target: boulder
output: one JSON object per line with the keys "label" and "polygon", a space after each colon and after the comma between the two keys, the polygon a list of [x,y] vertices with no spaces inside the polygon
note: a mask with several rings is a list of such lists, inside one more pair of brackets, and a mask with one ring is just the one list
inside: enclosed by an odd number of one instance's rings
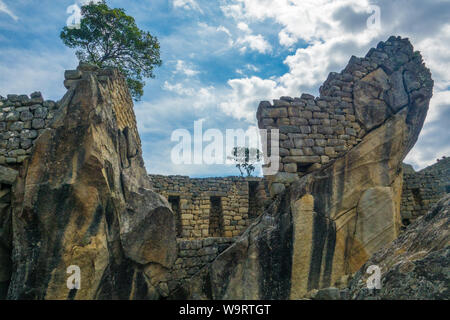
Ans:
{"label": "boulder", "polygon": [[[420,300],[425,299],[450,300],[450,275],[448,271],[450,267],[450,195],[446,195],[434,206],[427,215],[421,217],[412,224],[392,243],[376,252],[361,268],[355,275],[350,284],[350,299],[391,299],[395,300],[402,299]],[[371,274],[366,271],[371,266],[380,267],[380,289],[368,289],[367,283]]]}
{"label": "boulder", "polygon": [[[11,218],[14,232],[11,241],[13,266],[7,299],[159,299],[165,273],[169,271],[176,257],[176,235],[173,214],[166,199],[152,191],[143,162],[139,137],[135,128],[129,128],[129,124],[136,120],[129,118],[127,124],[116,115],[125,114],[134,116],[132,101],[125,81],[118,71],[111,72],[107,85],[100,84],[95,73],[96,68],[82,64],[77,70],[84,72],[59,103],[60,107],[48,128],[44,129],[37,139],[31,156],[21,168],[13,189]],[[68,270],[69,266],[78,266],[81,272],[81,283],[79,290],[67,288]],[[14,174],[0,175],[12,183]],[[145,271],[156,268],[160,271],[151,273]]]}

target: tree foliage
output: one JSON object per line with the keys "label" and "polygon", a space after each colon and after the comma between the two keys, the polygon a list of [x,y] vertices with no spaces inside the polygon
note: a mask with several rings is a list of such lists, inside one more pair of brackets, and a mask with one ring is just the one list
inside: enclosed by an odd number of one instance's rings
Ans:
{"label": "tree foliage", "polygon": [[258,149],[254,148],[242,147],[234,147],[232,151],[232,155],[228,158],[232,160],[236,163],[236,167],[239,169],[241,176],[244,176],[244,170],[249,178],[255,169],[256,169],[255,164],[262,159],[262,152]]}
{"label": "tree foliage", "polygon": [[160,54],[160,46],[157,38],[149,33],[138,28],[133,17],[127,15],[123,9],[109,8],[106,3],[104,1],[97,3],[90,3],[81,7],[82,18],[79,28],[64,27],[60,35],[62,40],[67,47],[79,49],[75,52],[80,61],[87,62],[103,67],[116,67],[125,75],[132,97],[138,101],[143,95],[143,89],[145,85],[144,78],[154,78],[153,67],[161,65]]}

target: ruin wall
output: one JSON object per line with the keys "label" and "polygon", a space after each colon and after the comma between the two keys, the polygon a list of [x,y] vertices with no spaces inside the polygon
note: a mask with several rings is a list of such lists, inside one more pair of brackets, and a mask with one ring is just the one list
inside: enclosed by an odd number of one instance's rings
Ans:
{"label": "ruin wall", "polygon": [[0,132],[1,136],[0,143],[0,165],[4,165],[12,167],[16,167],[31,155],[33,145],[35,140],[48,125],[53,118],[57,109],[57,105],[54,101],[48,100],[44,100],[40,92],[33,92],[30,96],[26,95],[9,94],[6,98],[0,96]]}
{"label": "ruin wall", "polygon": [[450,192],[450,157],[445,157],[434,164],[417,172],[409,165],[403,165],[403,185],[400,211],[403,225],[407,226],[419,217],[427,213],[432,206],[436,203],[446,194]]}
{"label": "ruin wall", "polygon": [[171,205],[177,219],[177,234],[178,238],[195,239],[214,237],[232,237],[240,235],[247,227],[263,210],[263,205],[266,195],[264,183],[261,178],[246,178],[236,177],[214,178],[190,178],[186,176],[175,176],[149,175],[154,191],[166,197]]}
{"label": "ruin wall", "polygon": [[168,288],[170,292],[174,291],[183,281],[187,280],[197,273],[205,266],[210,263],[219,255],[224,251],[232,244],[236,241],[236,238],[218,237],[213,238],[199,239],[193,240],[177,239],[177,244],[178,250],[177,259],[170,273],[170,276],[168,282]]}

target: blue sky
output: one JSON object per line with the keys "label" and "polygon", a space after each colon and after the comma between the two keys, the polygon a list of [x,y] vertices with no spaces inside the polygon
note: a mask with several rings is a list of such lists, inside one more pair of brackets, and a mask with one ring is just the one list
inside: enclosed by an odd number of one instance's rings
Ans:
{"label": "blue sky", "polygon": [[[255,113],[259,101],[275,99],[283,95],[300,96],[302,92],[317,94],[320,85],[331,71],[340,71],[346,64],[351,55],[363,56],[372,46],[392,35],[409,37],[416,49],[422,52],[435,80],[435,89],[428,117],[419,140],[405,161],[419,169],[431,164],[439,157],[450,155],[450,139],[448,127],[450,116],[450,1],[395,0],[383,1],[353,0],[165,0],[107,0],[108,6],[124,8],[128,14],[134,16],[139,27],[149,31],[160,40],[163,65],[155,71],[156,79],[148,79],[143,100],[135,105],[146,167],[149,173],[190,175],[195,177],[210,176],[235,175],[239,172],[233,166],[219,165],[176,165],[171,162],[170,153],[175,143],[170,140],[172,131],[181,127],[192,131],[194,121],[203,119],[203,129],[216,128],[221,130],[238,128],[247,129],[255,126]],[[64,47],[58,36],[69,15],[66,11],[70,5],[80,4],[81,0],[0,0],[0,94],[42,92],[45,98],[59,100],[66,91],[62,84],[64,70],[75,68],[77,63],[73,50]],[[374,14],[374,4],[380,9],[380,28],[367,28],[367,19]]]}

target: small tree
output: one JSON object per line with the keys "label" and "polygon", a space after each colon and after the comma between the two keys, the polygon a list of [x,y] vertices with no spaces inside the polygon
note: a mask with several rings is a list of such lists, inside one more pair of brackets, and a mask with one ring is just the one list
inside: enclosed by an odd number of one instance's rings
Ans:
{"label": "small tree", "polygon": [[160,54],[160,46],[158,40],[148,32],[138,28],[133,17],[126,15],[123,9],[109,8],[104,0],[98,3],[91,2],[81,7],[82,17],[79,28],[64,27],[60,36],[65,45],[71,48],[77,48],[76,55],[80,61],[92,63],[100,67],[116,67],[125,75],[133,100],[138,100],[143,96],[144,78],[154,78],[153,67],[161,65]]}
{"label": "small tree", "polygon": [[232,151],[232,155],[228,158],[232,160],[236,163],[236,167],[239,169],[241,176],[244,176],[244,170],[247,174],[247,177],[251,176],[251,175],[256,168],[254,165],[262,159],[262,152],[258,149],[254,148],[242,147],[235,147]]}

